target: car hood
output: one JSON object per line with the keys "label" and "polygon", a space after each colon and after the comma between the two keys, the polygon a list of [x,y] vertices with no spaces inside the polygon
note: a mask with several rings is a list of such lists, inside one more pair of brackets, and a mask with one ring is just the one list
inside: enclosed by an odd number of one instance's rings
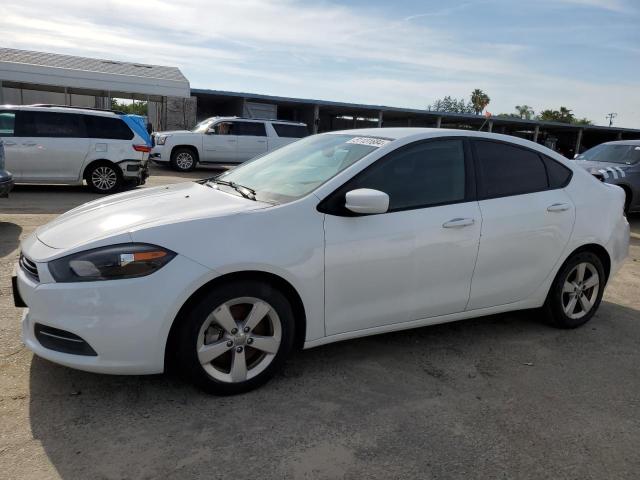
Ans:
{"label": "car hood", "polygon": [[166,135],[185,134],[193,134],[195,133],[189,130],[175,130],[173,131],[168,131],[154,132],[154,135],[161,135],[168,136]]}
{"label": "car hood", "polygon": [[39,228],[36,232],[37,238],[47,246],[58,249],[69,249],[105,238],[127,233],[146,226],[152,226],[240,213],[270,207],[270,204],[251,200],[228,193],[194,182],[190,182],[152,188],[148,188],[111,196],[82,205],[62,215],[55,220]]}
{"label": "car hood", "polygon": [[616,170],[620,169],[624,171],[625,170],[632,166],[631,165],[609,162],[603,162],[584,160],[574,160],[576,165],[583,168],[587,170],[595,169],[599,170],[602,169],[606,170],[607,169],[612,168]]}

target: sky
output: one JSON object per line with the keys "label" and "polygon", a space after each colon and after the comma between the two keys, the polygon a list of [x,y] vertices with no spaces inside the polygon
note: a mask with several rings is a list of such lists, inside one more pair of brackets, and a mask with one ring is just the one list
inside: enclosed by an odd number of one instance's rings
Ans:
{"label": "sky", "polygon": [[318,1],[278,0],[170,0],[2,0],[0,19],[0,46],[179,67],[189,80],[192,87],[402,107],[423,108],[445,95],[468,98],[472,89],[481,88],[492,98],[487,109],[494,114],[513,112],[516,105],[528,104],[537,112],[549,108],[569,107],[577,117],[586,117],[598,124],[607,124],[606,113],[617,112],[614,125],[640,129],[640,0],[385,0]]}

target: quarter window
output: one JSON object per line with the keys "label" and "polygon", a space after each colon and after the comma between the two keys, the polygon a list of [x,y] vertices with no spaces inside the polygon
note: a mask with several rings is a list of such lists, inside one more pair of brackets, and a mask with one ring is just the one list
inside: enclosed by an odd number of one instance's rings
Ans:
{"label": "quarter window", "polygon": [[340,200],[343,206],[346,191],[362,188],[376,189],[388,194],[390,198],[389,212],[459,202],[465,200],[465,160],[463,139],[448,139],[443,140],[424,142],[406,147],[397,152],[392,153],[377,162],[355,178],[342,193]]}
{"label": "quarter window", "polygon": [[0,137],[10,137],[14,136],[15,128],[15,112],[4,112],[0,112]]}
{"label": "quarter window", "polygon": [[542,160],[538,154],[526,149],[497,142],[475,140],[475,148],[479,164],[481,182],[480,183],[479,194],[481,198],[491,198],[530,193],[544,190],[548,188],[548,183],[546,170]]}
{"label": "quarter window", "polygon": [[308,135],[308,129],[306,125],[297,125],[276,123],[272,123],[273,126],[276,132],[279,137],[292,138],[302,138]]}
{"label": "quarter window", "polygon": [[266,137],[266,131],[264,123],[258,122],[236,122],[236,135],[245,136],[257,136]]}
{"label": "quarter window", "polygon": [[88,138],[104,139],[129,140],[134,139],[134,134],[121,118],[86,115],[84,117]]}
{"label": "quarter window", "polygon": [[546,166],[550,188],[563,188],[568,184],[572,176],[572,171],[563,165],[547,156],[542,155],[542,158]]}

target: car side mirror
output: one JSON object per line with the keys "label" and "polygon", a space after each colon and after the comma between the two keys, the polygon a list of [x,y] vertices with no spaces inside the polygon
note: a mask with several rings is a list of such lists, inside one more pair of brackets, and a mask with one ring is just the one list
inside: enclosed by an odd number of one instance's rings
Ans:
{"label": "car side mirror", "polygon": [[345,207],[352,212],[362,214],[376,214],[387,213],[389,206],[389,196],[383,192],[378,190],[362,188],[364,189],[358,189],[347,192],[345,196]]}
{"label": "car side mirror", "polygon": [[574,154],[573,159],[577,159],[579,155],[580,154],[575,153],[577,154]]}
{"label": "car side mirror", "polygon": [[216,134],[215,129],[213,128],[209,128],[206,132],[207,135],[212,135]]}

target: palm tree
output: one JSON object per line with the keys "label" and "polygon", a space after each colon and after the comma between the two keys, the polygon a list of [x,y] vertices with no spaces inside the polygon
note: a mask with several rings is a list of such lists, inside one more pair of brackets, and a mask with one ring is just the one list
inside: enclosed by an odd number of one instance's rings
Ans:
{"label": "palm tree", "polygon": [[476,114],[480,114],[490,102],[490,97],[480,89],[475,89],[471,94],[471,101],[474,110]]}
{"label": "palm tree", "polygon": [[534,113],[534,111],[530,106],[526,105],[519,105],[515,107],[515,108],[519,115],[521,119],[525,119],[529,120],[533,117]]}

